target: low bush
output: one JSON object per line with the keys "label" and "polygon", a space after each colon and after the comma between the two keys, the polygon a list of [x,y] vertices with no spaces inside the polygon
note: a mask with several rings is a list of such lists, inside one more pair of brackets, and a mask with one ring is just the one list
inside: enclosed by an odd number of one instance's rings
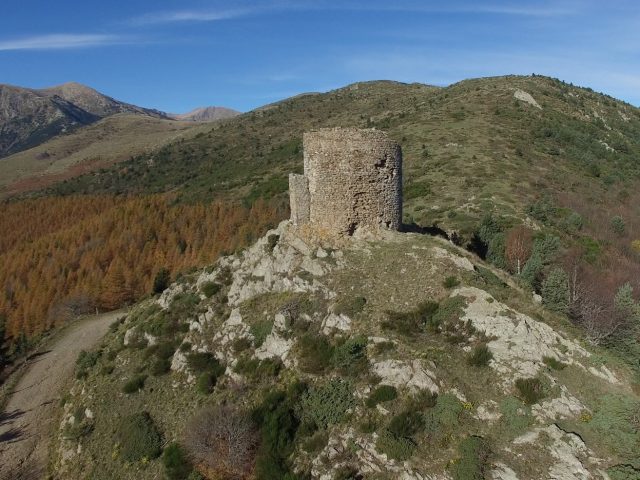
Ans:
{"label": "low bush", "polygon": [[150,460],[158,457],[161,452],[162,437],[160,433],[148,412],[141,412],[129,416],[123,417],[117,427],[116,438],[120,445],[120,454],[123,459],[131,462],[146,459]]}
{"label": "low bush", "polygon": [[366,337],[362,336],[358,336],[349,338],[339,343],[333,348],[332,360],[333,366],[344,375],[349,375],[354,376],[362,374],[368,368],[369,364],[367,356],[367,345],[368,341]]}
{"label": "low bush", "polygon": [[434,316],[439,308],[438,302],[426,301],[419,304],[414,310],[407,312],[399,312],[387,311],[387,320],[382,323],[382,328],[386,330],[393,330],[403,335],[410,336],[423,332],[425,327],[431,323]]}
{"label": "low bush", "polygon": [[199,392],[205,395],[212,393],[214,389],[217,382],[217,377],[212,371],[207,371],[199,374],[196,380],[196,387]]}
{"label": "low bush", "polygon": [[338,315],[343,314],[352,317],[356,315],[361,312],[366,304],[367,300],[361,296],[356,297],[347,297],[343,298],[336,303],[333,308],[333,312]]}
{"label": "low bush", "polygon": [[376,450],[394,460],[401,461],[407,461],[413,454],[417,445],[412,439],[394,436],[391,432],[386,430],[378,436],[376,444]]}
{"label": "low bush", "polygon": [[298,415],[301,421],[310,423],[321,429],[325,429],[330,425],[339,423],[344,420],[347,415],[348,410],[355,406],[355,400],[353,396],[353,385],[349,382],[338,378],[330,379],[327,383],[311,388],[302,395],[298,407]]}
{"label": "low bush", "polygon": [[169,372],[171,367],[171,363],[169,359],[163,358],[159,358],[152,364],[151,371],[152,375],[156,376],[160,376],[165,374]]}
{"label": "low bush", "polygon": [[217,406],[202,410],[189,421],[185,429],[185,447],[197,468],[206,474],[208,478],[226,478],[240,479],[249,478],[254,469],[258,442],[258,433],[249,415],[235,408],[227,406]]}
{"label": "low bush", "polygon": [[554,268],[549,274],[542,283],[541,293],[544,305],[551,310],[561,313],[567,313],[569,306],[569,280],[565,271],[561,268]]}
{"label": "low bush", "polygon": [[325,431],[318,431],[306,440],[302,445],[303,450],[308,453],[312,454],[320,452],[327,444],[328,440],[328,433]]}
{"label": "low bush", "polygon": [[264,379],[269,380],[278,375],[283,366],[279,358],[269,358],[261,360],[244,356],[239,358],[234,369],[235,372],[245,376],[255,381],[263,380]]}
{"label": "low bush", "polygon": [[471,436],[464,439],[458,447],[460,458],[452,465],[451,472],[454,480],[484,480],[487,476],[489,472],[490,466],[489,462],[490,450],[487,443],[482,437],[475,436]]}
{"label": "low bush", "polygon": [[85,378],[88,374],[89,370],[94,367],[97,363],[101,355],[100,351],[89,351],[82,350],[79,355],[76,361],[76,378],[80,379]]}
{"label": "low bush", "polygon": [[406,410],[391,418],[387,429],[397,437],[411,438],[416,434],[422,431],[425,427],[425,420],[422,414],[418,412]]}
{"label": "low bush", "polygon": [[394,386],[386,385],[380,385],[371,393],[366,401],[366,406],[370,408],[374,408],[377,404],[391,401],[396,399],[398,395],[397,390]]}
{"label": "low bush", "polygon": [[424,411],[437,405],[438,395],[437,393],[426,390],[420,390],[409,398],[407,403],[408,409],[418,411]]}
{"label": "low bush", "polygon": [[225,368],[213,354],[209,352],[194,352],[186,355],[188,366],[195,374],[206,372],[210,372],[217,376],[224,374]]}
{"label": "low bush", "polygon": [[202,284],[200,287],[201,292],[208,298],[209,298],[215,295],[220,291],[222,287],[220,284],[213,282],[209,281]]}
{"label": "low bush", "polygon": [[319,374],[325,372],[331,366],[333,353],[333,348],[326,337],[322,335],[316,335],[308,333],[300,337],[298,341],[299,355],[299,366],[302,371],[306,373]]}
{"label": "low bush", "polygon": [[480,344],[475,346],[468,356],[467,359],[467,363],[472,366],[479,367],[484,367],[489,365],[489,362],[493,359],[493,355],[491,351],[486,344]]}
{"label": "low bush", "polygon": [[563,370],[566,366],[566,364],[560,361],[553,357],[545,356],[543,358],[543,363],[549,367],[554,370]]}
{"label": "low bush", "polygon": [[273,327],[273,320],[263,320],[253,323],[250,327],[250,331],[254,338],[254,345],[257,349],[263,344],[267,337],[272,331]]}
{"label": "low bush", "polygon": [[522,400],[528,405],[534,404],[545,397],[544,387],[541,381],[537,378],[520,378],[516,380],[515,385],[519,393]]}
{"label": "low bush", "polygon": [[187,454],[179,444],[172,442],[164,449],[162,456],[162,461],[165,468],[165,472],[168,480],[187,480],[192,472],[193,468],[188,458]]}
{"label": "low bush", "polygon": [[148,375],[136,375],[124,384],[122,389],[123,393],[129,394],[136,393],[144,388],[145,383]]}
{"label": "low bush", "polygon": [[453,276],[447,276],[443,282],[443,286],[448,289],[451,289],[456,287],[460,285],[460,282],[457,277]]}

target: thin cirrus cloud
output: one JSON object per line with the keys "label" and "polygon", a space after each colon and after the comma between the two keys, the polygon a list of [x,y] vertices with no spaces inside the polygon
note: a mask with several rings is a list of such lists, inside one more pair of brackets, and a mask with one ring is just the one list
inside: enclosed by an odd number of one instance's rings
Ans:
{"label": "thin cirrus cloud", "polygon": [[562,16],[575,13],[576,9],[563,2],[547,3],[539,3],[533,6],[516,6],[502,3],[481,5],[476,3],[461,2],[457,5],[446,6],[426,4],[422,1],[406,0],[395,3],[379,2],[346,1],[339,3],[323,1],[309,1],[301,0],[293,1],[282,0],[273,2],[266,1],[259,4],[244,3],[244,7],[233,9],[221,9],[183,10],[152,12],[129,19],[125,23],[134,26],[149,26],[176,23],[201,22],[209,22],[227,20],[251,15],[291,11],[333,11],[408,12],[430,14],[487,14],[530,17],[539,17]]}
{"label": "thin cirrus cloud", "polygon": [[133,38],[119,35],[103,34],[48,34],[4,40],[0,40],[0,51],[25,50],[49,50],[72,49],[106,46],[133,43]]}
{"label": "thin cirrus cloud", "polygon": [[233,10],[190,10],[168,11],[158,12],[145,14],[128,20],[126,23],[134,26],[159,25],[173,23],[200,22],[208,22],[231,19],[247,15],[256,11],[258,9],[237,9]]}

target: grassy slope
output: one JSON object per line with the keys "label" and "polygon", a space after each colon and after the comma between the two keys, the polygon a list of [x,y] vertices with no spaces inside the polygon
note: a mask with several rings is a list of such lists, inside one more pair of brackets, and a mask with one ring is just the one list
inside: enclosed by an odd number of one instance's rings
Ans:
{"label": "grassy slope", "polygon": [[14,154],[0,160],[0,197],[47,186],[64,179],[121,161],[131,156],[155,150],[160,146],[184,136],[194,135],[204,127],[200,124],[177,122],[130,114],[121,114],[110,117],[66,135],[60,135],[40,145],[25,151]]}

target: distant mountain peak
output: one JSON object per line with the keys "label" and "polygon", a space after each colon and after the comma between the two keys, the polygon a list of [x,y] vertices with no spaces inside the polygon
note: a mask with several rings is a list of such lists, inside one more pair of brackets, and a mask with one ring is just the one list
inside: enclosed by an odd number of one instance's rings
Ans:
{"label": "distant mountain peak", "polygon": [[212,121],[234,117],[242,113],[225,107],[215,106],[207,106],[205,107],[198,107],[186,113],[180,114],[170,114],[170,117],[177,120],[186,121]]}

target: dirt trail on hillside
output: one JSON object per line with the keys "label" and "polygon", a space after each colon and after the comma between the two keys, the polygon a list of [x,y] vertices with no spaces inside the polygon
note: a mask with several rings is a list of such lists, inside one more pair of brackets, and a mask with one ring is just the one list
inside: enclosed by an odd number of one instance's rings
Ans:
{"label": "dirt trail on hillside", "polygon": [[80,321],[63,332],[40,353],[33,356],[27,370],[15,388],[4,411],[0,415],[0,480],[17,479],[33,480],[42,478],[46,472],[50,434],[53,428],[55,410],[59,402],[61,389],[73,373],[76,360],[80,351],[92,349],[106,333],[110,324],[123,315],[121,310],[91,317]]}

